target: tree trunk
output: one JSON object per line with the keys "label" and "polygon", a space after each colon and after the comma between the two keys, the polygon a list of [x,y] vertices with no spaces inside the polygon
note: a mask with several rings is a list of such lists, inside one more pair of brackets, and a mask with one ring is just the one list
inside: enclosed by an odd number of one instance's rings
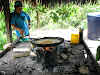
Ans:
{"label": "tree trunk", "polygon": [[2,11],[2,1],[0,0],[0,11]]}
{"label": "tree trunk", "polygon": [[5,18],[6,25],[7,33],[7,38],[8,42],[12,42],[12,33],[10,21],[10,11],[9,4],[9,0],[6,0],[5,2],[2,0],[3,7]]}

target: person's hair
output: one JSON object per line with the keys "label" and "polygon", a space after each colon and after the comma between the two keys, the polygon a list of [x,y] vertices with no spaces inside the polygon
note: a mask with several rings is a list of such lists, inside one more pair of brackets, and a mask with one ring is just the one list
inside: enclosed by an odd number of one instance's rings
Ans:
{"label": "person's hair", "polygon": [[16,1],[14,7],[22,7],[22,2],[20,1]]}

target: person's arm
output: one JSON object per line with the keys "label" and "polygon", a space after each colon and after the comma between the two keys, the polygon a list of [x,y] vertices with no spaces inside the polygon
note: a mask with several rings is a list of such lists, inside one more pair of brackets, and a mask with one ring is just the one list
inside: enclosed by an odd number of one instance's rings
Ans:
{"label": "person's arm", "polygon": [[19,31],[22,36],[23,36],[24,31],[21,29],[17,27],[13,24],[11,24],[14,29]]}
{"label": "person's arm", "polygon": [[23,36],[24,31],[22,29],[15,26],[16,22],[15,24],[15,18],[14,13],[12,13],[11,18],[11,25],[13,28],[14,29],[19,31],[22,36]]}
{"label": "person's arm", "polygon": [[26,17],[27,17],[29,29],[30,29],[31,23],[30,25],[31,20],[30,22],[30,16],[29,15],[25,13]]}

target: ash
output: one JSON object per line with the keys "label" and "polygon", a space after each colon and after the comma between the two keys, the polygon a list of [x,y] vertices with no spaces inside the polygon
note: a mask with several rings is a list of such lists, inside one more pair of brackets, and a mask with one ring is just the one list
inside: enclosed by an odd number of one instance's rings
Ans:
{"label": "ash", "polygon": [[8,52],[5,56],[0,59],[0,75],[95,75],[95,72],[91,71],[89,67],[90,66],[92,66],[89,59],[87,59],[86,54],[86,53],[82,44],[75,45],[71,45],[70,42],[66,41],[64,43],[59,45],[50,52],[45,52],[42,47],[36,47],[32,49],[32,53],[33,52],[37,54],[37,56],[32,56],[22,57],[14,59],[12,55],[13,55],[13,54],[12,50]]}

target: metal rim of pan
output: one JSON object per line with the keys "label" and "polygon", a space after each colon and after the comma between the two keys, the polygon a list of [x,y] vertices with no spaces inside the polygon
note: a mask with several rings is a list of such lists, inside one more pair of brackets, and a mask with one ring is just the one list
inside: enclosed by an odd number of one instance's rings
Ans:
{"label": "metal rim of pan", "polygon": [[[60,37],[43,37],[45,38],[41,38],[37,39],[39,38],[32,40],[32,44],[36,45],[38,47],[49,47],[56,46],[64,42],[64,39]],[[36,43],[36,41],[43,40],[44,39],[53,39],[54,41],[54,39],[59,41],[59,42],[48,44],[40,44]]]}

